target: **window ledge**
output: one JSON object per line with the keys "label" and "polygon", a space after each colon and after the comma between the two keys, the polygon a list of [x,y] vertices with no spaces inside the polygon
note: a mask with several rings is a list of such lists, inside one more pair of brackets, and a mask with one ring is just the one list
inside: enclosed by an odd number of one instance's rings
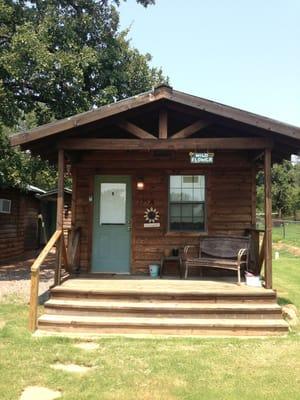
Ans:
{"label": "window ledge", "polygon": [[207,236],[208,234],[208,232],[207,231],[203,232],[187,231],[169,231],[165,233],[165,236],[170,237],[196,237]]}

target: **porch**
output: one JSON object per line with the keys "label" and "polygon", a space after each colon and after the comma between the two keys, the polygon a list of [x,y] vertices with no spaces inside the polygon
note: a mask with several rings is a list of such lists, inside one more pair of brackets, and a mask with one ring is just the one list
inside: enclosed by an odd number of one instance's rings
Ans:
{"label": "porch", "polygon": [[272,289],[254,288],[244,285],[239,286],[229,278],[214,280],[204,279],[182,280],[174,278],[154,279],[138,276],[122,277],[116,276],[104,278],[72,278],[51,289],[51,298],[45,304],[45,312],[38,320],[38,331],[43,332],[60,332],[76,334],[98,334],[105,335],[109,334],[160,335],[199,335],[216,336],[220,335],[259,336],[282,334],[288,332],[288,325],[282,320],[280,307],[276,301],[276,293]]}

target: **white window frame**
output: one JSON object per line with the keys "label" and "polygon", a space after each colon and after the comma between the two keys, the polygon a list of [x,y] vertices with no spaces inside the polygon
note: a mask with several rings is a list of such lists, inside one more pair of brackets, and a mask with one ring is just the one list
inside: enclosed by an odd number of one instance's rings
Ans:
{"label": "white window frame", "polygon": [[[0,199],[0,213],[7,214],[11,214],[11,200],[9,199]],[[9,210],[4,210],[4,204],[7,202]]]}
{"label": "white window frame", "polygon": [[[197,230],[193,229],[189,230],[183,230],[171,229],[170,212],[170,207],[171,203],[175,203],[170,200],[170,182],[171,176],[175,175],[176,174],[172,174],[168,176],[168,232],[170,232],[177,233],[175,232],[187,233],[191,232],[192,233],[202,234],[207,232],[207,174],[203,173],[199,174],[195,173],[196,174],[188,174],[180,173],[176,175],[183,176],[203,176],[205,180],[205,186],[204,195],[205,197],[203,202],[198,202],[204,204],[204,226],[203,230]],[[195,204],[197,203],[196,201]]]}

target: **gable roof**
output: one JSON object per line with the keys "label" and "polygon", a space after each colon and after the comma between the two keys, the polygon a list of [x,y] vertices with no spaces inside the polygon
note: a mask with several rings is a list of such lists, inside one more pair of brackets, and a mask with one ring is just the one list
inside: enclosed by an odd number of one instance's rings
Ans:
{"label": "gable roof", "polygon": [[300,128],[292,125],[223,104],[174,90],[170,86],[162,85],[150,91],[95,109],[60,120],[46,124],[25,132],[18,133],[10,137],[10,141],[13,146],[21,145],[26,148],[26,144],[33,143],[38,140],[42,140],[84,125],[111,117],[123,112],[136,109],[145,105],[165,100],[193,108],[200,111],[209,113],[232,121],[241,123],[253,127],[258,128],[290,138],[299,141],[299,149],[300,147]]}

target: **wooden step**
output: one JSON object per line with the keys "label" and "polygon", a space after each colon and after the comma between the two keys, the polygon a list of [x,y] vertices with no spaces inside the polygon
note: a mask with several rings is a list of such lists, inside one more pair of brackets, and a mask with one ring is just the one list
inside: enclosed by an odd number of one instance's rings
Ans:
{"label": "wooden step", "polygon": [[212,303],[175,302],[159,301],[136,301],[96,299],[75,299],[53,298],[45,302],[45,311],[47,314],[66,315],[115,316],[150,317],[169,316],[167,317],[196,318],[249,318],[260,319],[262,318],[281,319],[281,307],[274,302],[269,304],[245,303],[220,302]]}
{"label": "wooden step", "polygon": [[131,301],[158,300],[164,301],[209,302],[246,302],[265,303],[272,303],[276,301],[276,291],[264,289],[255,290],[235,289],[234,291],[214,289],[204,290],[203,289],[195,290],[188,289],[174,290],[172,288],[160,290],[159,288],[155,290],[150,288],[144,289],[133,289],[127,288],[125,284],[122,289],[110,289],[109,287],[100,289],[94,288],[89,289],[77,287],[76,288],[65,286],[57,286],[51,290],[51,298],[96,299],[119,299]]}
{"label": "wooden step", "polygon": [[282,320],[265,319],[216,319],[182,318],[169,318],[165,317],[155,318],[123,317],[72,316],[66,315],[49,315],[45,314],[38,319],[38,329],[55,332],[77,332],[99,334],[140,334],[163,335],[207,335],[211,336],[224,335],[241,335],[249,336],[254,335],[258,336],[284,334],[288,332],[288,326],[286,322]]}

